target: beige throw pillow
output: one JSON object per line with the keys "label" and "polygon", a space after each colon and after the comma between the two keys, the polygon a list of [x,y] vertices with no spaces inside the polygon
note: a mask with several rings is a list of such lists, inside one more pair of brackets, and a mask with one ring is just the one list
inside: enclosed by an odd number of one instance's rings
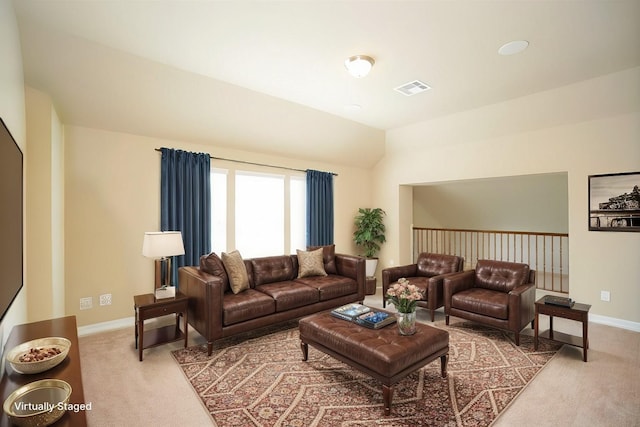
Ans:
{"label": "beige throw pillow", "polygon": [[299,268],[298,278],[313,276],[328,276],[324,268],[323,257],[323,248],[311,251],[307,251],[297,250],[297,253]]}
{"label": "beige throw pillow", "polygon": [[239,251],[236,250],[229,253],[222,253],[222,261],[229,277],[229,282],[234,295],[249,288],[249,281],[246,267]]}

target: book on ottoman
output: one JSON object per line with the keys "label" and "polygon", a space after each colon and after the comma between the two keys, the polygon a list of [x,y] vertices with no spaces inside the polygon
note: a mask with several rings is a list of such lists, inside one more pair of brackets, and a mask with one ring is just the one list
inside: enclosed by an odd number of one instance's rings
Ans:
{"label": "book on ottoman", "polygon": [[356,303],[352,303],[337,308],[331,311],[332,315],[341,319],[351,321],[355,319],[359,315],[369,312],[370,308],[361,304]]}
{"label": "book on ottoman", "polygon": [[379,329],[383,327],[396,322],[396,317],[392,314],[382,311],[372,310],[355,318],[355,322],[359,324],[368,328],[375,329]]}

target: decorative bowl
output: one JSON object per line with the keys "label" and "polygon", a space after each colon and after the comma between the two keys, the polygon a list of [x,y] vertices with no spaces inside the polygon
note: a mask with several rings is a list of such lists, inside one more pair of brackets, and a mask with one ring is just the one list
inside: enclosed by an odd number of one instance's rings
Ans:
{"label": "decorative bowl", "polygon": [[[56,366],[62,362],[66,357],[70,349],[71,343],[68,339],[60,337],[50,337],[48,338],[43,338],[30,341],[20,344],[9,351],[6,358],[15,371],[24,374],[33,374],[43,372]],[[21,356],[28,354],[32,349],[45,349],[54,347],[60,350],[60,353],[50,357],[45,358],[41,360],[29,361],[20,361]]]}
{"label": "decorative bowl", "polygon": [[72,390],[71,386],[66,382],[58,379],[44,379],[27,384],[14,391],[5,401],[3,405],[3,410],[7,415],[11,423],[19,426],[34,427],[47,426],[55,422],[65,414]]}

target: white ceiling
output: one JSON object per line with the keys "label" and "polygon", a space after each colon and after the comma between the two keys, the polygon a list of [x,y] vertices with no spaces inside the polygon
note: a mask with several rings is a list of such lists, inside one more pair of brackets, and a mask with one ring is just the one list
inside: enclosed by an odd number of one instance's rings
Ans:
{"label": "white ceiling", "polygon": [[[527,95],[640,65],[640,1],[521,1],[183,1],[106,1],[14,0],[21,36],[26,83],[51,95],[63,122],[176,139],[208,140],[206,135],[216,131],[240,148],[256,149],[248,139],[235,141],[231,131],[225,136],[225,126],[239,126],[236,110],[266,109],[286,115],[294,102],[297,114],[317,116],[317,110],[327,113],[327,123],[334,123],[338,115],[345,135],[335,146],[364,145],[385,130]],[[375,58],[376,64],[367,78],[355,79],[342,66],[347,56],[365,54]],[[432,90],[410,97],[397,93],[394,88],[417,78],[432,86]],[[521,38],[530,42],[528,50],[513,56],[498,56],[497,49],[504,43]],[[279,143],[281,152],[291,152],[300,135],[291,135],[291,140],[268,141],[274,153]],[[188,132],[162,125],[168,116],[190,127]],[[363,108],[354,112],[344,107],[358,103]],[[376,161],[374,157],[361,159],[367,166]],[[381,146],[372,155],[379,158]]]}

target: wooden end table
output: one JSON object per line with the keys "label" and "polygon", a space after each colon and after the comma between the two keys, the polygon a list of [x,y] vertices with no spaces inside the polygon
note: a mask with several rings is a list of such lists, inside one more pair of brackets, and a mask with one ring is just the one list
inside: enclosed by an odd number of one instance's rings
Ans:
{"label": "wooden end table", "polygon": [[[143,361],[143,349],[170,342],[177,341],[184,338],[184,347],[187,348],[188,334],[188,297],[177,291],[175,297],[159,299],[156,299],[155,294],[134,295],[135,325],[135,337],[136,347],[139,351],[139,360]],[[150,319],[163,316],[175,313],[176,317],[176,322],[175,327],[171,325],[144,331],[144,321]],[[180,329],[180,317],[182,316],[184,320],[184,333]]]}
{"label": "wooden end table", "polygon": [[[535,323],[534,350],[538,349],[538,338],[541,337],[555,341],[583,348],[583,360],[587,363],[588,337],[588,315],[591,305],[586,304],[576,303],[571,307],[566,307],[548,304],[545,304],[545,299],[544,297],[535,302]],[[553,331],[553,316],[578,321],[582,323],[582,339],[571,335]],[[549,316],[549,330],[539,333],[539,315],[541,314]]]}

